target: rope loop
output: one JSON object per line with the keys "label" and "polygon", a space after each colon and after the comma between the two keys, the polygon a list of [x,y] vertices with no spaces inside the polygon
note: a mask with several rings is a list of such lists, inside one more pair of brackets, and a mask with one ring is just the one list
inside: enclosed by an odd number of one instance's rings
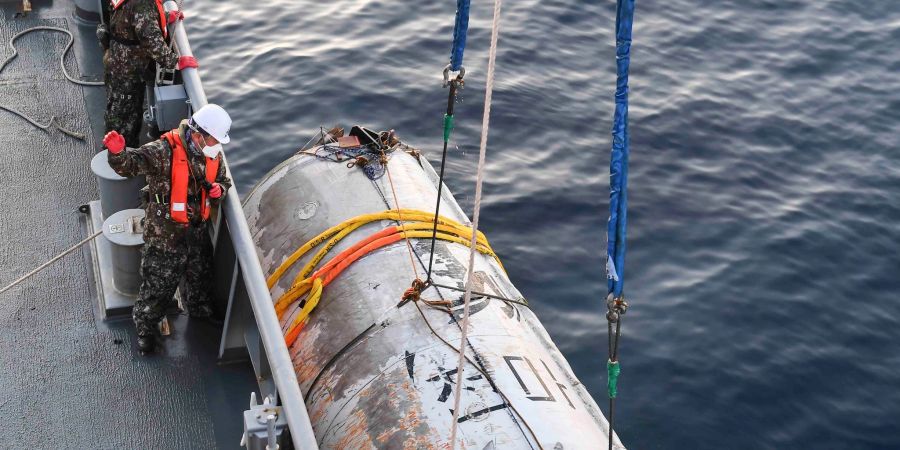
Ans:
{"label": "rope loop", "polygon": [[427,283],[419,278],[413,280],[410,288],[405,291],[401,299],[405,302],[411,301],[416,302],[420,300],[422,291],[427,287]]}
{"label": "rope loop", "polygon": [[366,157],[362,156],[357,156],[350,159],[352,160],[346,164],[346,168],[352,168],[357,166],[363,168],[368,165],[369,161]]}

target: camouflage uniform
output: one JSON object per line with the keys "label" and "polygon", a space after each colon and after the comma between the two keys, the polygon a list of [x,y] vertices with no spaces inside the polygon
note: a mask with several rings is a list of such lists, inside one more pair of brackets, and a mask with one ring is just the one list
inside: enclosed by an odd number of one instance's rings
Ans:
{"label": "camouflage uniform", "polygon": [[[138,335],[150,335],[156,331],[158,323],[170,306],[176,289],[183,277],[185,281],[186,292],[182,292],[184,305],[192,317],[208,317],[211,313],[209,294],[212,286],[212,272],[211,268],[212,246],[208,230],[208,222],[202,220],[200,213],[200,195],[206,168],[205,159],[189,140],[186,120],[178,129],[189,156],[191,174],[197,175],[189,177],[187,210],[190,224],[177,223],[170,218],[169,203],[170,199],[172,151],[168,142],[163,139],[148,143],[136,149],[128,148],[116,155],[109,153],[108,160],[110,165],[120,176],[131,177],[146,174],[149,190],[149,196],[144,223],[144,246],[142,250],[142,282],[139,293],[139,298],[134,305],[133,316]],[[226,177],[224,164],[219,156],[220,166],[215,180],[223,187],[223,195],[231,185],[230,179]],[[221,202],[221,198],[210,200],[213,206]]]}
{"label": "camouflage uniform", "polygon": [[[105,70],[105,77],[107,84],[107,105],[105,123],[107,131],[116,130],[125,137],[127,146],[136,148],[139,144],[139,135],[141,128],[146,84],[155,78],[154,60],[161,68],[174,69],[179,57],[166,44],[160,26],[160,15],[154,0],[129,0],[123,5],[112,13],[108,30],[112,36],[109,49],[104,56]],[[129,45],[115,39],[134,41],[139,45]]]}

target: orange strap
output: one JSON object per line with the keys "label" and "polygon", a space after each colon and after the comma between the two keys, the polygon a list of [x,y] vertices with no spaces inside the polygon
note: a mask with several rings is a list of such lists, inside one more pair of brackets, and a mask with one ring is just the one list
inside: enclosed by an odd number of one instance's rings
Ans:
{"label": "orange strap", "polygon": [[160,26],[162,33],[164,39],[168,39],[168,18],[164,8],[162,0],[156,0],[156,4],[159,15]]}
{"label": "orange strap", "polygon": [[[208,183],[212,184],[216,182],[219,165],[219,155],[215,159],[205,158],[206,162],[206,179]],[[208,220],[209,218],[211,207],[207,189],[201,189],[202,200],[201,209],[202,216],[204,221]],[[222,193],[224,196],[224,191]]]}
{"label": "orange strap", "polygon": [[[396,231],[397,227],[391,227],[368,238],[355,246],[357,250],[351,252],[352,248],[346,250],[334,258],[325,266],[314,274],[310,279],[314,279],[324,275],[324,279],[321,283],[322,287],[327,286],[350,265],[367,254],[377,249],[399,241],[404,238],[404,233],[399,233],[383,236],[384,232],[388,230]],[[288,347],[292,346],[298,337],[306,322],[304,322],[290,330],[285,336],[285,342]]]}

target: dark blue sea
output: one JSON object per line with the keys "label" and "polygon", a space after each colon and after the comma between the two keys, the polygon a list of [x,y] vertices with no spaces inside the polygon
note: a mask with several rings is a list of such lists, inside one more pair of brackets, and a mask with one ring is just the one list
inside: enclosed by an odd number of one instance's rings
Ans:
{"label": "dark blue sea", "polygon": [[[626,291],[631,307],[623,322],[617,430],[625,444],[634,449],[900,449],[900,49],[900,2],[889,0],[638,0],[635,17],[631,86],[631,172]],[[608,213],[608,170],[615,81],[615,1],[510,0],[504,1],[481,225],[518,286],[600,405],[606,405],[605,226]],[[364,124],[374,129],[392,129],[437,162],[447,91],[441,87],[441,69],[448,63],[455,1],[186,1],[187,23],[211,100],[225,106],[236,119],[228,154],[240,192],[245,193],[271,168],[294,153],[322,126]],[[466,55],[467,83],[459,103],[446,181],[463,206],[471,213],[493,2],[475,0]]]}

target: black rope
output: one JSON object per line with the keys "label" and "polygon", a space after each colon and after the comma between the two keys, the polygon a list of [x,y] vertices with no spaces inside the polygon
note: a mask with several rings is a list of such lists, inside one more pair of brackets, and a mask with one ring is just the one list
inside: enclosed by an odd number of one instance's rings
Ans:
{"label": "black rope", "polygon": [[[606,316],[608,323],[608,353],[609,357],[608,368],[609,419],[608,442],[608,446],[609,450],[613,449],[614,418],[615,408],[616,386],[618,374],[618,368],[616,367],[616,372],[613,376],[611,367],[618,364],[618,346],[621,334],[621,330],[622,316],[626,313],[628,306],[624,299],[624,295],[616,298],[610,293],[607,298],[607,303],[608,311]],[[613,331],[613,325],[615,322],[615,331]]]}
{"label": "black rope", "polygon": [[[622,320],[620,315],[616,321],[615,334],[612,333],[612,322],[609,322],[610,357],[610,361],[617,364],[617,356]],[[611,396],[609,398],[609,433],[608,431],[609,450],[613,449],[614,418],[615,408],[615,397]]]}
{"label": "black rope", "polygon": [[461,75],[450,82],[447,109],[445,119],[445,125],[443,147],[438,184],[437,197],[433,223],[434,227],[431,242],[431,247],[426,278],[426,282],[431,282],[433,264],[438,220],[442,194],[443,181],[444,177],[449,139],[449,130],[446,129],[449,122],[452,127],[452,120],[454,113],[454,106],[458,90],[463,83]]}
{"label": "black rope", "polygon": [[609,401],[609,425],[608,442],[609,440],[608,450],[613,450],[613,430],[614,416],[615,398],[610,396]]}
{"label": "black rope", "polygon": [[[517,304],[526,307],[530,309],[530,305],[524,301],[511,299],[482,292],[475,291],[471,291],[471,294],[476,297],[485,297],[500,300],[509,303]],[[430,282],[429,285],[438,288],[442,288],[454,290],[461,292],[465,292],[465,289],[457,287]]]}

